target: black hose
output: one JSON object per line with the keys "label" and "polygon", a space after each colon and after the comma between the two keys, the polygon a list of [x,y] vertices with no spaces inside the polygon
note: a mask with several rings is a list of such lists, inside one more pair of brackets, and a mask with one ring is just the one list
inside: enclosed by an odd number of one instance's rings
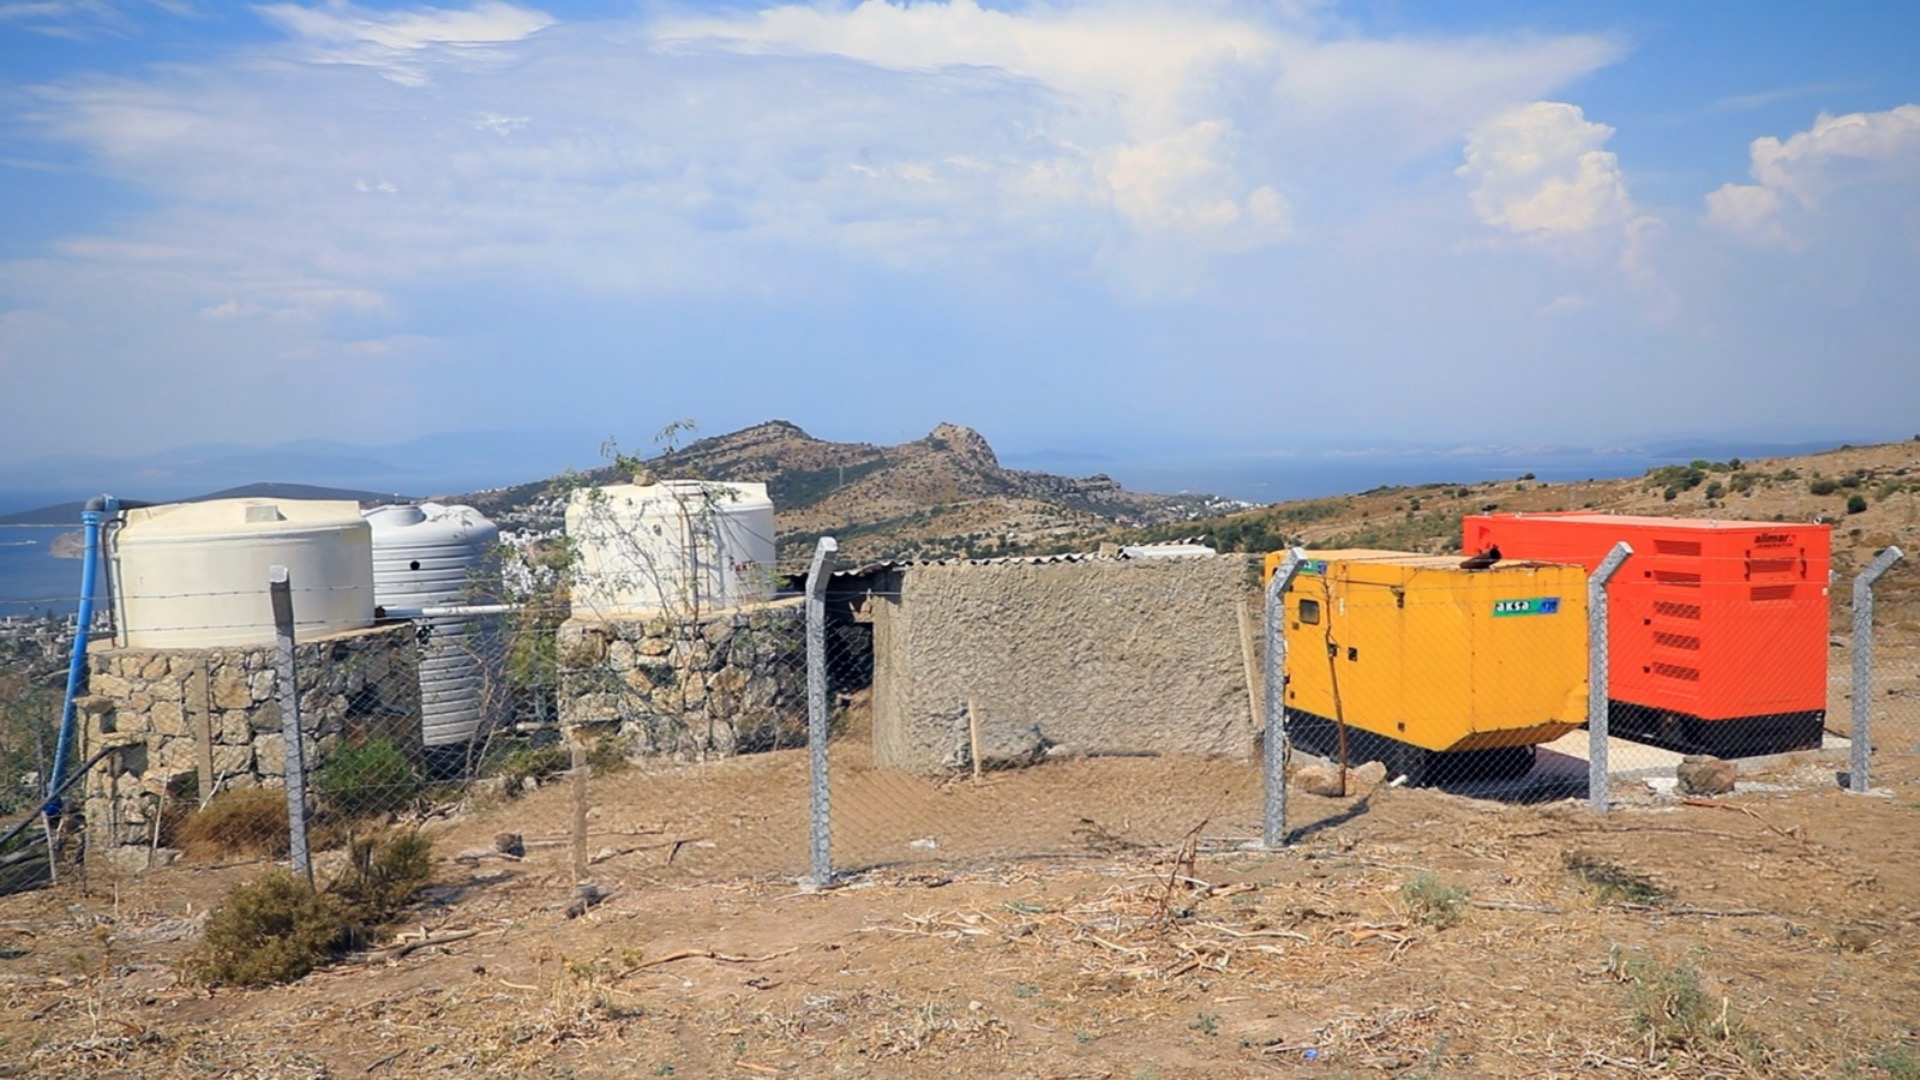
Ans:
{"label": "black hose", "polygon": [[62,795],[76,782],[87,775],[96,764],[121,747],[109,746],[95,753],[83,766],[68,777],[60,787],[49,795],[36,814],[30,814],[0,837],[0,849],[4,849],[6,845],[35,821],[54,811],[60,804]]}

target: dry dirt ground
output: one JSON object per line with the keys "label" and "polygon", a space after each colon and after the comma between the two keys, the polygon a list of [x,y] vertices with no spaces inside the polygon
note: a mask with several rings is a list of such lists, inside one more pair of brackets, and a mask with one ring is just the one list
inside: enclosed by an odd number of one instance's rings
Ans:
{"label": "dry dirt ground", "polygon": [[[1359,800],[1294,797],[1297,843],[1277,855],[1237,849],[1259,821],[1255,772],[1243,763],[1116,759],[1067,762],[936,786],[871,772],[836,745],[839,864],[858,867],[835,889],[805,892],[805,751],[593,778],[589,784],[589,872],[607,898],[573,918],[572,780],[556,782],[503,805],[432,817],[438,876],[397,943],[442,942],[348,960],[285,988],[204,991],[175,976],[208,905],[265,863],[192,863],[0,899],[0,1075],[119,1077],[697,1076],[1112,1077],[1447,1075],[1920,1076],[1920,722],[1888,729],[1874,796],[1839,792],[1832,761],[1810,755],[1743,778],[1743,792],[1694,806],[1622,783],[1620,810],[1601,818],[1570,802],[1507,806],[1426,790],[1386,789]],[[502,829],[524,834],[524,860],[484,854]]]}

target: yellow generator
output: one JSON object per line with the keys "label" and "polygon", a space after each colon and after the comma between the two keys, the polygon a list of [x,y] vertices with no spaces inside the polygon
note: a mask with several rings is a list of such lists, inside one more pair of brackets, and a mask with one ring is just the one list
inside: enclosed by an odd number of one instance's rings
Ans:
{"label": "yellow generator", "polygon": [[[1461,557],[1352,549],[1312,552],[1285,595],[1287,729],[1293,743],[1350,765],[1377,759],[1409,783],[1521,775],[1531,768],[1535,748],[1585,723],[1587,688],[1586,572],[1582,566],[1502,560],[1482,569],[1464,569]],[[1286,556],[1276,552],[1265,559],[1268,580]]]}

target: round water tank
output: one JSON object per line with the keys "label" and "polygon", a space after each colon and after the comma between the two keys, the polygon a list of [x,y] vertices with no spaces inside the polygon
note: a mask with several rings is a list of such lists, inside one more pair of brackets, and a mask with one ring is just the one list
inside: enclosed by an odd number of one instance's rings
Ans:
{"label": "round water tank", "polygon": [[276,639],[267,583],[270,566],[283,565],[289,572],[297,637],[303,638],[372,626],[375,617],[370,531],[354,502],[241,498],[130,509],[111,535],[108,551],[111,593],[118,645],[141,648],[196,648],[271,644]]}
{"label": "round water tank", "polygon": [[572,600],[575,614],[600,615],[657,611],[690,614],[738,606],[772,597],[775,556],[774,508],[763,484],[674,480],[644,485],[616,485],[575,492],[566,510],[566,532],[574,547],[576,572]]}
{"label": "round water tank", "polygon": [[[365,512],[371,529],[375,600],[382,609],[429,608],[484,603],[498,599],[501,582],[497,557],[498,529],[486,517],[469,507],[428,504],[381,507]],[[504,655],[498,615],[423,617],[425,632],[419,663],[423,743],[429,748],[463,744],[491,726],[505,692]]]}

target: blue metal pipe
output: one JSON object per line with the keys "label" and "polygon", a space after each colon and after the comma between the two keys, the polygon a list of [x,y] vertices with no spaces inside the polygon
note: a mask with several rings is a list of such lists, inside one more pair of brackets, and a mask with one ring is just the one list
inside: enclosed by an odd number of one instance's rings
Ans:
{"label": "blue metal pipe", "polygon": [[85,678],[86,662],[100,554],[102,524],[119,510],[119,500],[111,496],[99,496],[87,502],[81,516],[85,534],[80,600],[60,729],[43,814],[51,818],[59,817],[62,807],[61,795],[65,786],[67,761],[73,741],[76,701]]}

